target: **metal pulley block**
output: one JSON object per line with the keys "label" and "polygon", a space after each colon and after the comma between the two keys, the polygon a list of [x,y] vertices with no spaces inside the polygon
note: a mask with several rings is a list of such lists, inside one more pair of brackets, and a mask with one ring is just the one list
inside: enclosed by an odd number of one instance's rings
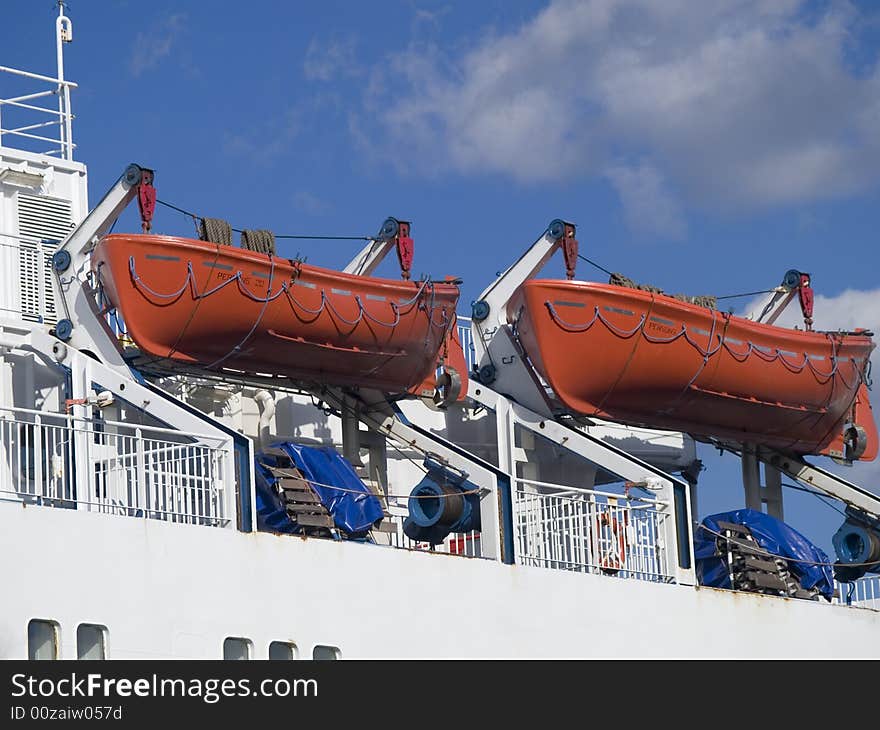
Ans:
{"label": "metal pulley block", "polygon": [[844,459],[847,461],[853,461],[857,460],[864,454],[868,444],[868,440],[866,432],[864,428],[857,424],[852,424],[844,431]]}
{"label": "metal pulley block", "polygon": [[436,385],[432,401],[436,407],[443,409],[454,403],[459,399],[462,389],[462,382],[461,377],[455,368],[447,367],[443,371],[436,379]]}

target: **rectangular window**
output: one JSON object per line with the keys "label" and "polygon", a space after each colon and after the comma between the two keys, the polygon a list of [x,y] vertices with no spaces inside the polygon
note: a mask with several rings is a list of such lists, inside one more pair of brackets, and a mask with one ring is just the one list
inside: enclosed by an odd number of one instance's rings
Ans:
{"label": "rectangular window", "polygon": [[59,658],[59,627],[57,623],[52,621],[33,619],[28,624],[28,659],[33,660],[55,660]]}
{"label": "rectangular window", "polygon": [[229,637],[224,640],[223,649],[223,660],[246,660],[250,659],[251,653],[251,643],[248,639],[236,637]]}
{"label": "rectangular window", "polygon": [[313,650],[313,660],[336,660],[340,658],[340,650],[336,647],[325,645],[316,645]]}
{"label": "rectangular window", "polygon": [[106,659],[106,627],[98,625],[86,624],[80,624],[77,629],[77,655],[79,660],[102,660]]}
{"label": "rectangular window", "polygon": [[269,644],[269,660],[293,660],[297,658],[297,648],[295,644],[291,643],[274,641]]}

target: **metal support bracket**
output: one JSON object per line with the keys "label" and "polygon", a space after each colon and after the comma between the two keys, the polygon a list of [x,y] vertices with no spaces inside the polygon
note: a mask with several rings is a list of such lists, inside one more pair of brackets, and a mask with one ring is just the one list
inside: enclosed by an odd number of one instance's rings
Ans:
{"label": "metal support bracket", "polygon": [[514,427],[518,426],[540,436],[620,477],[632,486],[640,484],[647,485],[670,505],[671,514],[666,523],[665,542],[675,559],[669,561],[677,583],[692,585],[696,583],[691,530],[690,486],[686,482],[601,440],[540,414],[512,401],[483,384],[470,382],[468,396],[473,402],[495,412],[498,421],[499,463],[502,469],[513,476],[517,475],[517,464]]}
{"label": "metal support bracket", "polygon": [[385,220],[376,236],[370,240],[346,266],[343,270],[344,273],[365,276],[371,275],[392,249],[397,249],[398,257],[401,268],[402,278],[408,281],[413,260],[414,246],[413,240],[410,236],[410,222],[404,221],[390,217]]}
{"label": "metal support bracket", "polygon": [[472,305],[472,338],[475,354],[475,378],[534,410],[549,416],[552,410],[546,389],[525,359],[515,343],[507,311],[507,303],[522,284],[541,270],[560,246],[564,250],[567,273],[573,276],[577,255],[577,244],[574,225],[556,218],[550,224],[542,236],[529,247],[522,256],[497,278]]}
{"label": "metal support bracket", "polygon": [[313,390],[312,394],[342,414],[353,414],[370,429],[404,446],[415,449],[425,456],[430,456],[440,463],[467,473],[470,481],[481,489],[481,542],[485,556],[501,560],[506,563],[514,563],[512,527],[508,508],[510,495],[510,480],[507,474],[487,462],[428,430],[409,422],[402,412],[380,392],[362,389],[355,393],[331,386]]}
{"label": "metal support bracket", "polygon": [[[754,458],[798,481],[843,502],[851,509],[868,514],[874,519],[880,518],[880,497],[837,475],[809,463],[801,456],[782,452],[758,445],[754,450]],[[743,444],[717,443],[718,447],[742,457],[743,453]]]}
{"label": "metal support bracket", "polygon": [[62,243],[53,257],[53,268],[55,272],[57,297],[63,304],[65,316],[55,328],[56,335],[75,349],[89,353],[119,373],[131,377],[129,366],[122,358],[115,336],[98,309],[94,290],[89,282],[91,270],[90,253],[98,239],[108,232],[121,213],[137,194],[143,176],[147,174],[152,183],[152,172],[132,163],[100,201]]}
{"label": "metal support bracket", "polygon": [[812,322],[812,306],[813,300],[809,275],[794,269],[787,271],[781,284],[773,289],[765,300],[757,307],[746,315],[746,319],[767,324],[774,324],[796,295],[800,294],[800,300],[805,321],[806,328],[811,330]]}

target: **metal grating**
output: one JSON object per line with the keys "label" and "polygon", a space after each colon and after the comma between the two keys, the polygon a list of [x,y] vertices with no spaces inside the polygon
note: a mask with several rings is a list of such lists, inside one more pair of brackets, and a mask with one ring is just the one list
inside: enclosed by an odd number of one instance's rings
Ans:
{"label": "metal grating", "polygon": [[19,259],[20,271],[20,309],[23,320],[54,324],[57,320],[55,296],[51,258],[57,247],[57,241],[63,240],[72,231],[71,206],[69,201],[42,196],[19,193],[17,198],[20,245]]}

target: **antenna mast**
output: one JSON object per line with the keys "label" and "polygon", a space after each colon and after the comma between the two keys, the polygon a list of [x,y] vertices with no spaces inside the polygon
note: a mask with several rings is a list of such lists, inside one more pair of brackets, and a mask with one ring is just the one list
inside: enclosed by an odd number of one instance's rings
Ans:
{"label": "antenna mast", "polygon": [[65,4],[64,0],[57,0],[59,14],[56,20],[56,38],[57,66],[59,117],[61,128],[61,152],[63,159],[73,160],[72,123],[72,117],[70,101],[70,85],[64,82],[63,44],[73,42],[72,24],[69,18],[64,15]]}

